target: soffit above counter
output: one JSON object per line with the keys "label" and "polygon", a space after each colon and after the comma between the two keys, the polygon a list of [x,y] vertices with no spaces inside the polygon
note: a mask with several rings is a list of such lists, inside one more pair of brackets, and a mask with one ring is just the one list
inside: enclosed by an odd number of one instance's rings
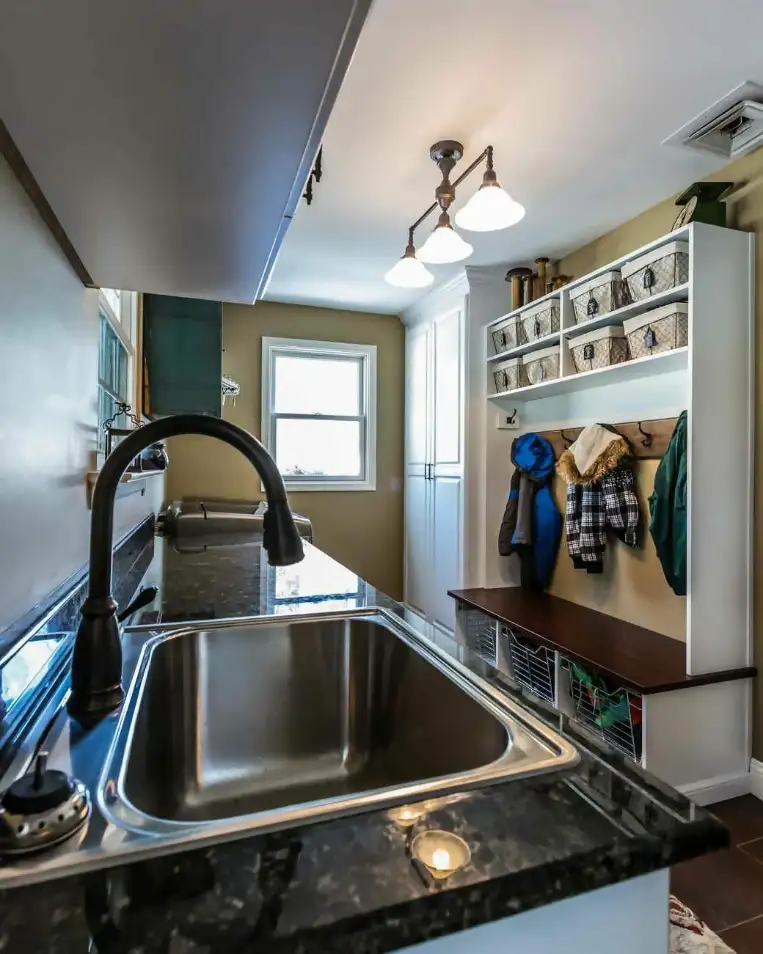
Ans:
{"label": "soffit above counter", "polygon": [[129,5],[107,4],[94,11],[87,0],[75,0],[64,7],[50,6],[43,12],[24,3],[7,4],[0,19],[0,116],[63,232],[95,285],[215,300],[251,302],[261,294],[314,161],[324,129],[370,5],[370,0],[341,0],[325,6],[289,0],[276,5],[229,4],[223,13],[213,5],[196,6],[193,13],[179,0],[157,5],[141,0]]}

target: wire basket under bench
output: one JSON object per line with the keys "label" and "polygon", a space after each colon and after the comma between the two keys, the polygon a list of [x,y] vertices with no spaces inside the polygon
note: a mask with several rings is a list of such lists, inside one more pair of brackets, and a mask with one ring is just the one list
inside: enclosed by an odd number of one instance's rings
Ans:
{"label": "wire basket under bench", "polygon": [[478,610],[457,603],[457,609],[455,635],[455,640],[495,668],[501,668],[501,655],[497,641],[497,624],[495,620]]}
{"label": "wire basket under bench", "polygon": [[614,688],[600,674],[589,672],[576,662],[562,658],[561,667],[568,672],[570,694],[575,713],[574,718],[601,739],[634,761],[640,762],[642,755],[642,696],[624,687]]}
{"label": "wire basket under bench", "polygon": [[554,650],[529,638],[520,632],[502,624],[499,628],[500,637],[507,641],[512,674],[514,678],[522,687],[553,705],[556,698],[556,663]]}

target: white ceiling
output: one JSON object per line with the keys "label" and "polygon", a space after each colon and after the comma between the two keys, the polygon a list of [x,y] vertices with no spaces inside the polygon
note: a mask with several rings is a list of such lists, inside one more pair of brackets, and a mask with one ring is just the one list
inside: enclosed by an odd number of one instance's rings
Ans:
{"label": "white ceiling", "polygon": [[[375,0],[324,135],[324,173],[312,207],[301,204],[288,232],[265,292],[269,299],[397,314],[427,292],[393,289],[382,276],[404,250],[407,228],[432,200],[439,173],[428,156],[429,145],[441,138],[458,138],[467,146],[461,169],[490,142],[496,149],[496,169],[500,182],[528,211],[520,225],[487,236],[464,233],[476,248],[468,264],[517,263],[544,254],[559,257],[720,166],[713,157],[661,145],[663,139],[744,80],[763,81],[763,4],[758,0],[575,0]],[[438,286],[463,266],[433,266]],[[480,185],[477,171],[461,189],[461,203]],[[428,232],[426,224],[417,234],[419,246]]]}

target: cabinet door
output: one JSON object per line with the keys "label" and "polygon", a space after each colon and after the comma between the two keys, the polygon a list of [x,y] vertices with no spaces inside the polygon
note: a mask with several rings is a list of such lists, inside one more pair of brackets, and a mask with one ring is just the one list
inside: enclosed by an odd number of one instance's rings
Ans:
{"label": "cabinet door", "polygon": [[408,330],[406,337],[405,509],[404,598],[409,605],[427,615],[430,611],[430,580],[432,571],[431,506],[429,467],[431,460],[431,326],[425,325]]}
{"label": "cabinet door", "polygon": [[431,462],[431,436],[430,432],[431,402],[431,344],[432,334],[429,325],[412,329],[406,335],[406,421],[405,436],[406,474],[425,476],[427,464]]}
{"label": "cabinet door", "polygon": [[439,475],[463,473],[463,387],[464,367],[463,344],[463,308],[458,308],[441,316],[434,321],[432,326],[433,350],[432,370],[433,384],[432,459],[435,474]]}
{"label": "cabinet door", "polygon": [[405,600],[410,606],[427,615],[431,612],[432,539],[431,538],[431,481],[422,475],[406,476],[405,492]]}
{"label": "cabinet door", "polygon": [[177,413],[202,413],[217,416],[221,415],[222,333],[222,305],[218,302],[145,294],[143,301],[143,331],[150,415],[161,416]]}
{"label": "cabinet door", "polygon": [[455,603],[447,594],[448,590],[460,587],[463,581],[464,431],[464,337],[463,307],[459,307],[438,317],[433,323],[433,417],[432,421],[433,465],[430,482],[432,525],[432,560],[430,616],[441,625],[453,630],[455,623]]}
{"label": "cabinet door", "polygon": [[448,595],[448,590],[459,588],[462,584],[462,542],[463,478],[440,476],[429,481],[432,500],[432,571],[430,580],[431,592],[427,613],[437,623],[451,630],[455,629],[455,601]]}

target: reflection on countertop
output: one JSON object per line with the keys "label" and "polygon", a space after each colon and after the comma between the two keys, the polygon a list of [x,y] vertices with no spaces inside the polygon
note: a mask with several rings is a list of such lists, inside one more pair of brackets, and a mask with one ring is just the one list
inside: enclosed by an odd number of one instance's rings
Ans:
{"label": "reflection on countertop", "polygon": [[309,543],[304,542],[305,559],[296,565],[272,568],[267,562],[267,555],[259,543],[254,543],[178,550],[168,541],[163,541],[163,586],[161,598],[161,621],[168,622],[248,616],[355,609],[375,604],[376,591],[355,574]]}

